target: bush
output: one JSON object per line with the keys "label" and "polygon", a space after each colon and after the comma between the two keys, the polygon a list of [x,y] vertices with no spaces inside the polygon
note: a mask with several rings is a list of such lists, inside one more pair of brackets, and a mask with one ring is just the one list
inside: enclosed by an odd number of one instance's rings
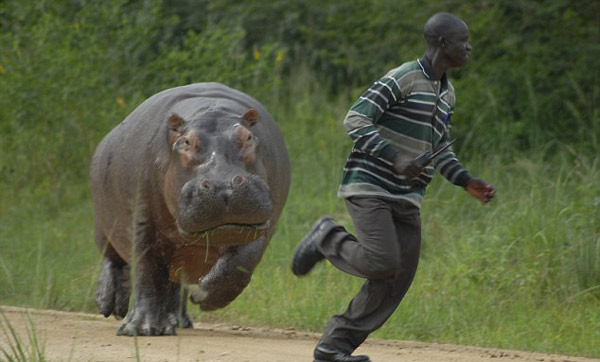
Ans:
{"label": "bush", "polygon": [[278,66],[285,55],[284,48],[269,43],[250,50],[241,45],[247,33],[241,28],[218,27],[206,28],[199,32],[191,31],[180,37],[181,43],[171,43],[173,30],[178,22],[176,17],[164,17],[162,1],[131,2],[123,0],[114,0],[107,2],[85,2],[76,7],[69,1],[53,2],[52,6],[34,1],[7,4],[3,11],[8,14],[1,24],[0,48],[12,50],[0,52],[0,88],[4,90],[0,100],[0,115],[2,131],[0,169],[6,176],[0,180],[2,200],[9,202],[30,184],[38,185],[41,194],[56,193],[60,204],[69,197],[68,184],[76,180],[80,182],[86,179],[89,159],[99,139],[147,97],[163,89],[194,82],[217,80],[242,89],[252,87],[257,93],[266,92],[280,84]]}

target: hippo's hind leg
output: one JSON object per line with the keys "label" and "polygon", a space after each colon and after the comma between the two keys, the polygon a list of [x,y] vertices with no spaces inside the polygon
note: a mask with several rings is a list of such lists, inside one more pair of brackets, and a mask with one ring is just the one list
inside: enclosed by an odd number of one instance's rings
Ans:
{"label": "hippo's hind leg", "polygon": [[103,240],[100,240],[99,245],[104,248],[102,264],[98,280],[95,297],[96,303],[101,314],[108,318],[112,314],[118,319],[122,319],[127,314],[129,302],[130,288],[130,272],[129,267],[125,261],[121,259],[111,245]]}
{"label": "hippo's hind leg", "polygon": [[177,325],[181,328],[193,328],[193,323],[191,319],[187,313],[187,303],[188,291],[186,287],[181,287],[177,284],[171,284],[171,288],[174,288],[170,291],[172,294],[172,298],[169,299],[169,304],[167,308],[176,312],[177,321]]}
{"label": "hippo's hind leg", "polygon": [[129,277],[129,267],[126,263],[120,264],[115,262],[104,256],[96,290],[96,302],[101,314],[108,318],[112,313],[118,319],[122,319],[127,313],[129,301],[130,286]]}
{"label": "hippo's hind leg", "polygon": [[203,277],[197,286],[191,286],[191,300],[195,303],[199,304],[201,309],[207,311],[223,308],[235,299],[245,288],[249,284],[253,271],[260,261],[267,244],[265,237],[259,239],[248,244],[228,248],[208,274]]}

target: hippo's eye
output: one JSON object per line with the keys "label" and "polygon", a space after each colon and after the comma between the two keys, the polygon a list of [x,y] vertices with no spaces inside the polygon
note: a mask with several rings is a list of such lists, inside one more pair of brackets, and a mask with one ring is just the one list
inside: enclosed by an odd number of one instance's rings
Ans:
{"label": "hippo's eye", "polygon": [[200,151],[200,141],[196,135],[185,135],[181,137],[180,137],[178,141],[176,142],[181,146],[176,148],[182,152],[192,154]]}

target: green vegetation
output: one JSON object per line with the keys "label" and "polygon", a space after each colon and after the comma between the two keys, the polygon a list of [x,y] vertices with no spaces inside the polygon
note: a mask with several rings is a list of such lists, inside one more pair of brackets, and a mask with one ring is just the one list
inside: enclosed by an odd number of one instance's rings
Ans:
{"label": "green vegetation", "polygon": [[483,206],[438,176],[429,189],[422,213],[424,229],[422,259],[414,284],[395,315],[374,337],[469,344],[600,357],[600,181],[599,35],[600,2],[536,1],[397,1],[385,0],[268,2],[264,0],[92,1],[61,0],[46,2],[28,1],[0,2],[0,304],[95,312],[93,297],[100,259],[93,241],[93,217],[87,175],[90,157],[101,138],[147,97],[163,89],[192,82],[218,81],[243,90],[262,101],[280,123],[292,161],[292,190],[275,236],[247,291],[226,309],[212,313],[195,313],[196,319],[293,328],[321,332],[331,314],[341,313],[362,282],[321,264],[307,278],[295,279],[288,267],[295,245],[319,215],[328,213],[352,230],[343,202],[335,196],[344,161],[351,144],[340,123],[350,105],[367,85],[393,66],[421,55],[423,48],[420,33],[424,21],[432,12],[450,9],[467,20],[472,30],[473,56],[470,66],[451,74],[458,95],[454,134],[459,140],[456,151],[472,173],[494,183],[499,193],[491,205]]}
{"label": "green vegetation", "polygon": [[0,309],[0,331],[3,338],[7,343],[5,347],[0,346],[0,360],[8,362],[42,362],[46,361],[44,353],[44,342],[40,341],[34,324],[28,312],[27,316],[27,320],[25,325],[27,340],[23,340],[23,338],[9,321],[3,310]]}

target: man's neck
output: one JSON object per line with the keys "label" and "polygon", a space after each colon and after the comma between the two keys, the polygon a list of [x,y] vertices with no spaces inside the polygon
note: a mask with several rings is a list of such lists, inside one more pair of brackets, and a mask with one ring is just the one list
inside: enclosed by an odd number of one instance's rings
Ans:
{"label": "man's neck", "polygon": [[426,53],[425,52],[425,57],[429,60],[432,70],[431,78],[435,80],[441,80],[442,76],[448,71],[449,67],[447,63],[440,53],[438,49],[428,49]]}

